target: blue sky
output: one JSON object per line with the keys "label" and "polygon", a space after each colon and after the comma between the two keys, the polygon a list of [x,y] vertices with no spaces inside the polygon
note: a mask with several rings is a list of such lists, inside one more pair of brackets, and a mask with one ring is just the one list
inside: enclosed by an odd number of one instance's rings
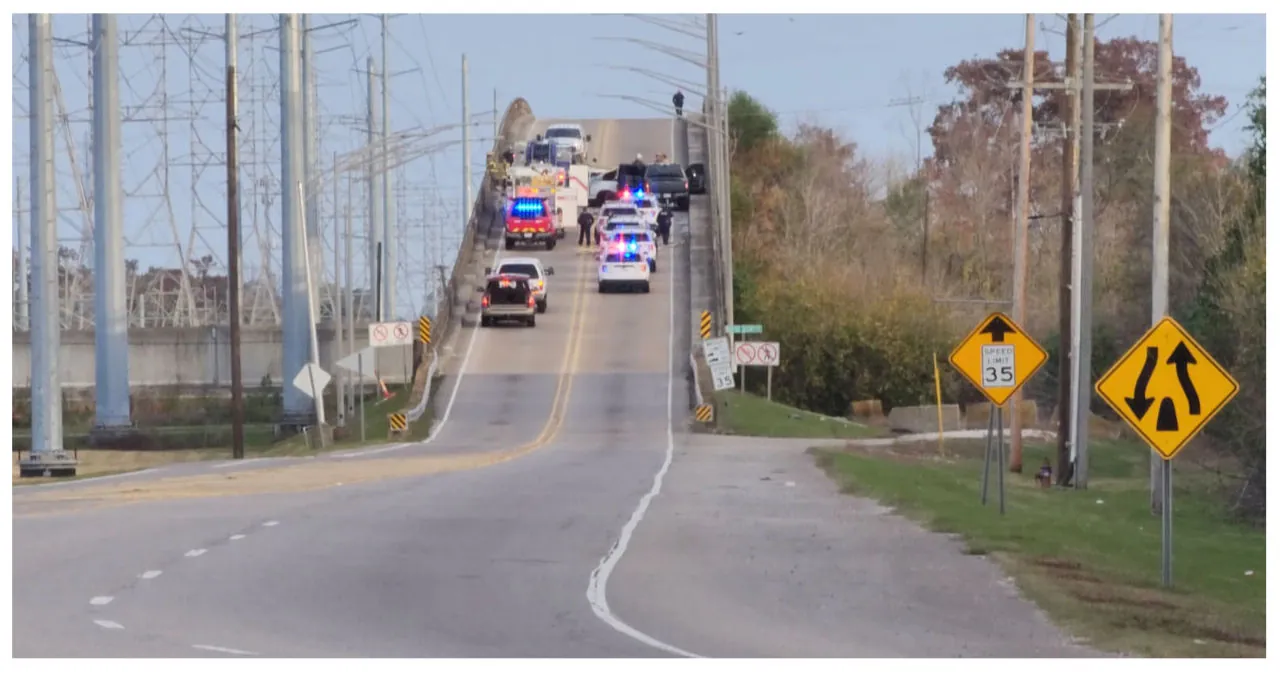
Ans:
{"label": "blue sky", "polygon": [[[965,58],[993,55],[998,49],[1022,45],[1022,15],[725,15],[720,18],[723,83],[746,90],[778,112],[785,125],[807,120],[835,128],[873,158],[913,159],[915,136],[908,108],[888,106],[890,99],[923,95],[924,122],[954,93],[941,78],[945,68]],[[699,82],[706,78],[691,65],[628,43],[595,38],[631,36],[701,52],[704,42],[627,17],[574,15],[403,15],[390,20],[392,87],[392,129],[455,123],[461,116],[460,55],[468,53],[472,114],[491,108],[495,88],[502,108],[515,95],[527,97],[537,115],[563,117],[652,117],[652,112],[635,104],[599,95],[622,93],[668,102],[672,88],[641,76],[605,69],[605,65],[637,65]],[[221,40],[195,37],[201,31],[222,35],[222,16],[168,15],[167,77],[170,115],[169,131],[171,162],[168,205],[159,196],[159,121],[125,124],[126,185],[139,185],[125,207],[131,257],[142,257],[144,266],[176,259],[170,219],[185,247],[193,221],[198,225],[189,257],[210,253],[220,258],[226,235],[221,234]],[[1174,51],[1200,70],[1204,90],[1229,98],[1229,117],[1212,134],[1211,140],[1234,156],[1247,144],[1244,114],[1233,114],[1265,70],[1265,17],[1261,15],[1180,15],[1175,18]],[[320,157],[352,149],[363,142],[353,124],[364,114],[366,84],[360,72],[368,55],[380,56],[377,17],[358,15],[313,15],[313,26],[356,19],[356,24],[314,32],[322,114]],[[457,147],[406,166],[402,182],[408,189],[402,203],[407,228],[417,228],[445,248],[456,237],[461,189],[461,154]],[[269,93],[251,91],[247,84],[271,85],[278,67],[277,37],[265,33],[241,43],[245,123],[266,147],[243,149],[246,181],[277,173],[278,151],[272,143],[279,103],[252,103]],[[136,44],[121,49],[122,103],[128,110],[152,99],[151,117],[158,117],[159,45]],[[66,43],[55,58],[82,165],[85,161],[88,52]],[[62,237],[74,244],[80,216],[63,140],[58,148]],[[1099,15],[1099,37],[1156,38],[1156,15]],[[26,104],[26,20],[14,18],[15,119]],[[1036,43],[1061,60],[1063,51],[1062,19],[1045,13]],[[26,120],[14,119],[15,174],[28,177]],[[85,15],[59,15],[54,34],[83,41],[88,19]],[[431,263],[435,253],[412,245],[401,278]],[[274,16],[242,16],[241,34],[272,28]],[[121,16],[121,36],[144,26],[147,15]],[[153,21],[133,43],[158,42],[160,23]],[[478,175],[489,142],[475,143],[472,165]],[[279,205],[259,205],[262,227]],[[538,36],[549,36],[555,46],[541,49]]]}

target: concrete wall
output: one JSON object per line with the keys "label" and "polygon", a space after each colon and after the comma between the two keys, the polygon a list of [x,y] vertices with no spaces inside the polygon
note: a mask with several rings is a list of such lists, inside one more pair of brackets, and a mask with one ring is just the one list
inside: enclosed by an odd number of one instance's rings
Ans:
{"label": "concrete wall", "polygon": [[[196,328],[165,328],[131,329],[130,334],[130,386],[137,387],[168,385],[211,386],[230,386],[230,376],[228,330],[226,326]],[[244,327],[241,332],[242,344],[242,377],[246,386],[257,386],[266,375],[275,387],[294,378],[295,372],[286,375],[281,372],[282,353],[281,330],[277,327]],[[67,388],[85,388],[94,386],[95,371],[94,331],[64,331],[61,336],[60,367],[63,386]],[[411,347],[378,349],[377,367],[387,383],[402,383],[412,364]],[[13,387],[25,388],[30,386],[31,345],[29,332],[13,332]],[[344,355],[335,353],[335,336],[331,327],[323,325],[317,330],[321,364],[331,375],[336,374],[332,361]],[[347,354],[368,345],[368,325],[357,325],[356,330],[356,348],[347,348]]]}

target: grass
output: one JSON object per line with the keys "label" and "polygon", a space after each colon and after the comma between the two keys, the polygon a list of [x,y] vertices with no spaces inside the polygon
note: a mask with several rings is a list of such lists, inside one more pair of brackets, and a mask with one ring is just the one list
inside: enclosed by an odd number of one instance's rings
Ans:
{"label": "grass", "polygon": [[728,433],[739,435],[784,438],[828,438],[851,439],[887,436],[887,431],[837,417],[829,417],[769,401],[757,396],[728,390],[717,393],[717,410],[720,427]]}
{"label": "grass", "polygon": [[971,554],[989,554],[1017,579],[1022,590],[1070,632],[1107,651],[1165,657],[1265,657],[1265,531],[1226,521],[1222,496],[1209,472],[1184,458],[1175,462],[1174,535],[1174,589],[1160,588],[1161,520],[1150,513],[1147,483],[1147,450],[1126,441],[1096,441],[1091,444],[1091,481],[1088,491],[1035,488],[1032,477],[1042,457],[1053,457],[1053,448],[1039,444],[1026,445],[1026,474],[1006,474],[1007,514],[998,515],[994,476],[990,504],[982,506],[979,497],[983,442],[948,442],[946,458],[938,457],[935,445],[895,446],[891,452],[815,451],[822,466],[847,490],[880,500],[937,531],[961,534]]}

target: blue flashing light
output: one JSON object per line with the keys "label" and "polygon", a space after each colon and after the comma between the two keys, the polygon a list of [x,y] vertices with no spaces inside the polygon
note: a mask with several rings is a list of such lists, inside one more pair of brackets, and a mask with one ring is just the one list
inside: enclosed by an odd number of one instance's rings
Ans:
{"label": "blue flashing light", "polygon": [[516,200],[512,208],[512,212],[519,217],[537,217],[545,214],[545,208],[540,200]]}

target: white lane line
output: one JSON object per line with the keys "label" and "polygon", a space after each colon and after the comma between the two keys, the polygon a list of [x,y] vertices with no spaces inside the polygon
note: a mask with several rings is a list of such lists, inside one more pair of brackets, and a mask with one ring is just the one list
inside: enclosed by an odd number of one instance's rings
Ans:
{"label": "white lane line", "polygon": [[13,486],[15,490],[47,489],[72,487],[93,482],[114,479],[119,479],[133,477],[155,472],[159,470],[158,468],[149,468],[130,472],[72,480],[55,483],[36,485]]}
{"label": "white lane line", "polygon": [[269,520],[262,523],[262,527],[273,527],[279,524],[279,521],[273,520]]}
{"label": "white lane line", "polygon": [[[392,446],[361,451],[334,455],[335,458],[351,458],[379,454],[415,445],[426,445],[431,443],[444,428],[449,419],[456,400],[477,340],[482,331],[477,323],[473,330],[460,366],[446,407],[440,419],[435,422],[428,437],[423,441],[416,443],[405,443]],[[497,267],[503,251],[500,247],[495,253],[490,265],[491,269]]]}
{"label": "white lane line", "polygon": [[210,645],[190,645],[195,649],[235,655],[248,656],[254,656],[259,655],[254,652]]}
{"label": "white lane line", "polygon": [[260,457],[256,458],[251,458],[235,460],[214,465],[213,469],[240,466],[256,462],[276,460],[282,458],[270,457]]}
{"label": "white lane line", "polygon": [[234,541],[245,538],[246,535],[242,534],[234,534],[229,537],[229,540]]}
{"label": "white lane line", "polygon": [[192,558],[200,556],[206,553],[206,549],[193,549],[185,553],[185,557],[188,557]]}
{"label": "white lane line", "polygon": [[139,575],[139,579],[147,580],[154,579],[162,574],[162,570],[148,570]]}
{"label": "white lane line", "polygon": [[97,606],[104,606],[112,602],[114,596],[97,596],[90,599],[90,604]]}
{"label": "white lane line", "polygon": [[669,286],[668,386],[667,391],[667,438],[664,461],[654,478],[652,487],[641,499],[637,507],[621,531],[619,538],[591,574],[586,594],[587,600],[595,614],[610,627],[644,644],[675,655],[693,658],[702,658],[696,654],[665,643],[634,628],[612,613],[607,602],[607,582],[613,570],[626,551],[634,531],[645,515],[652,500],[661,490],[663,479],[673,461],[674,449],[673,418],[674,384],[674,367],[675,317],[674,297],[675,279],[673,274]]}
{"label": "white lane line", "polygon": [[101,619],[95,619],[94,623],[100,627],[105,629],[116,630],[123,630],[124,626],[114,621]]}

